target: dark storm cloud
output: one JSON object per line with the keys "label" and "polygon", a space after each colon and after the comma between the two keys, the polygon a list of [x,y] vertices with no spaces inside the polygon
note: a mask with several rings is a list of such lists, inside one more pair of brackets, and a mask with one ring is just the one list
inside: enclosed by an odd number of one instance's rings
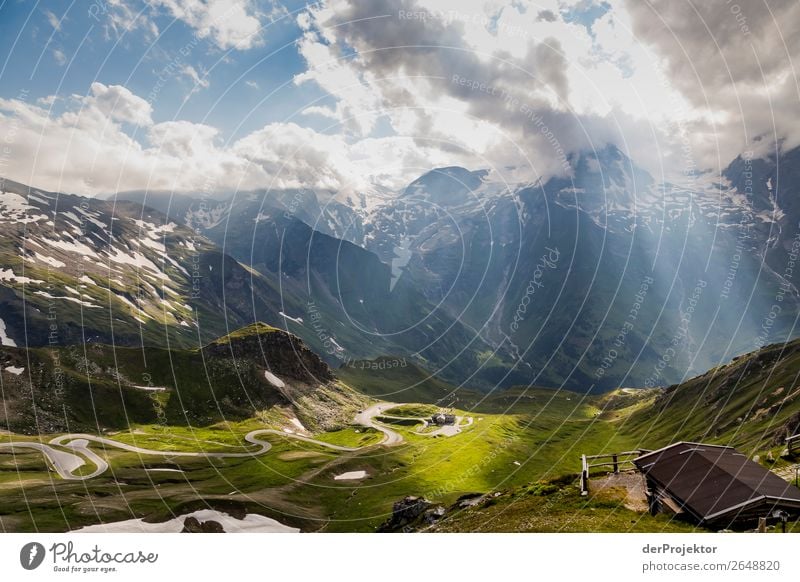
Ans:
{"label": "dark storm cloud", "polygon": [[[526,53],[519,59],[501,50],[489,54],[476,54],[464,39],[464,25],[447,13],[428,12],[410,0],[380,0],[376,2],[339,2],[319,25],[334,36],[342,54],[353,48],[357,52],[352,64],[372,78],[423,77],[438,95],[446,95],[468,103],[468,113],[476,118],[493,124],[531,158],[537,158],[543,166],[552,170],[566,153],[592,146],[597,135],[608,136],[613,134],[606,122],[599,118],[579,117],[570,112],[568,101],[570,89],[566,73],[568,65],[557,39],[529,39]],[[420,134],[428,138],[438,138],[430,129],[431,112],[423,110],[428,96],[412,93],[391,83],[379,83],[385,107],[420,106],[417,111]]]}
{"label": "dark storm cloud", "polygon": [[757,136],[785,138],[789,147],[800,143],[800,118],[797,114],[800,96],[796,66],[800,65],[800,4],[795,0],[628,0],[627,6],[632,18],[634,32],[640,40],[653,46],[665,60],[671,81],[695,107],[708,112],[723,120],[724,125],[716,128],[720,140],[735,140],[742,145]]}

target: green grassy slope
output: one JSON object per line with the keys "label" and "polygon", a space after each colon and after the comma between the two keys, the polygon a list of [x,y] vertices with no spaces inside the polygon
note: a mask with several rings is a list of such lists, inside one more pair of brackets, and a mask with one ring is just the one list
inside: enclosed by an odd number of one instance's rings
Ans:
{"label": "green grassy slope", "polygon": [[[585,434],[566,445],[557,439],[565,430],[562,426],[551,434],[559,451],[596,453],[638,448],[656,448],[681,440],[708,442],[734,446],[786,478],[792,478],[791,461],[780,458],[785,446],[784,438],[800,431],[800,340],[783,345],[767,346],[681,384],[662,390],[618,390],[585,402],[594,419]],[[611,490],[585,498],[579,498],[570,468],[577,465],[573,464],[551,459],[551,468],[539,484],[523,486],[513,484],[496,498],[489,498],[473,508],[450,510],[445,520],[434,527],[434,531],[691,531],[694,527],[665,517],[652,518],[640,512],[631,512],[623,502],[624,492]],[[564,409],[554,405],[546,410],[556,418],[564,413]],[[789,524],[792,531],[800,531],[800,522]],[[539,455],[533,456],[539,462],[545,460]]]}
{"label": "green grassy slope", "polygon": [[633,413],[620,429],[653,447],[663,445],[676,440],[691,440],[733,445],[751,454],[768,449],[779,448],[785,437],[795,433],[800,425],[800,339],[784,345],[769,346],[744,356],[679,385],[672,386],[655,396],[649,405]]}
{"label": "green grassy slope", "polygon": [[[779,456],[783,434],[795,432],[800,416],[795,385],[800,369],[800,341],[781,347],[769,347],[668,390],[618,390],[599,396],[563,391],[519,387],[491,394],[459,390],[412,365],[339,369],[339,378],[355,388],[402,404],[384,414],[413,416],[429,414],[442,396],[457,392],[454,413],[464,418],[460,434],[448,437],[418,434],[418,423],[392,425],[404,438],[402,445],[374,448],[381,434],[345,423],[329,432],[308,423],[315,438],[337,445],[366,448],[356,451],[336,451],[279,434],[268,436],[274,449],[254,459],[226,459],[144,456],[111,449],[95,449],[109,461],[113,470],[86,482],[68,482],[53,477],[40,453],[0,451],[0,529],[15,531],[60,531],[87,524],[142,516],[155,521],[205,505],[235,505],[311,531],[373,531],[390,516],[394,502],[408,495],[418,495],[451,509],[465,493],[485,494],[477,506],[448,512],[436,531],[692,531],[691,526],[629,509],[622,492],[612,489],[581,499],[576,488],[581,455],[661,446],[677,440],[699,440],[732,444],[751,454]],[[287,427],[284,405],[256,407],[235,420],[205,416],[202,357],[218,361],[210,367],[222,390],[232,390],[223,401],[235,408],[236,387],[264,377],[261,369],[231,365],[226,356],[255,358],[260,349],[286,333],[257,325],[216,342],[202,351],[148,351],[146,364],[135,350],[108,351],[104,346],[90,346],[92,378],[105,380],[110,394],[119,399],[119,386],[157,367],[149,382],[177,390],[173,375],[193,386],[184,402],[199,407],[187,423],[185,414],[169,413],[165,425],[145,418],[109,436],[117,440],[155,450],[226,451],[241,449],[248,430]],[[324,385],[316,403],[347,408],[348,418],[368,400],[334,379]],[[271,357],[272,372],[287,379],[305,369]],[[2,351],[2,365],[38,366],[37,359],[22,363],[13,349]],[[349,471],[366,471],[365,479],[339,482],[335,477]],[[264,383],[258,388],[278,398],[281,394]],[[0,434],[2,441],[38,438]],[[14,378],[3,372],[5,390]],[[111,383],[108,370],[113,366],[117,373]],[[769,466],[781,467],[787,462],[780,460]],[[172,396],[162,404],[169,409]]]}
{"label": "green grassy slope", "polygon": [[[0,411],[0,427],[20,433],[33,434],[85,430],[96,431],[125,428],[132,424],[158,424],[172,426],[206,426],[226,420],[244,420],[275,407],[284,407],[309,426],[324,425],[328,428],[340,428],[367,399],[335,381],[327,366],[296,337],[258,322],[218,339],[202,349],[131,348],[97,344],[79,346],[30,348],[0,347],[0,366],[3,376],[3,407]],[[283,380],[286,386],[276,387],[265,376],[266,369]],[[18,376],[3,369],[11,366],[24,369]]]}
{"label": "green grassy slope", "polygon": [[467,393],[473,398],[471,391],[462,389],[457,390],[455,386],[439,378],[405,358],[395,358],[386,356],[370,360],[362,360],[351,362],[337,369],[336,374],[341,380],[360,391],[377,399],[401,403],[434,403],[449,396],[455,392],[463,397]]}

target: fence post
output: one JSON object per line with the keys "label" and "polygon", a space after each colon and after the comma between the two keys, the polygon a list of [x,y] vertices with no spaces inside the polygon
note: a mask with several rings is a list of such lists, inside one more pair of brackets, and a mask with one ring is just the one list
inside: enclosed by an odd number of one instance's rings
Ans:
{"label": "fence post", "polygon": [[588,495],[588,465],[585,453],[584,455],[581,456],[582,462],[581,476],[580,480],[581,488],[581,496],[585,496]]}
{"label": "fence post", "polygon": [[758,533],[766,533],[767,523],[767,518],[765,517],[759,517],[758,526]]}
{"label": "fence post", "polygon": [[613,472],[616,474],[620,473],[619,472],[618,457],[616,453],[615,452],[612,456],[613,468]]}

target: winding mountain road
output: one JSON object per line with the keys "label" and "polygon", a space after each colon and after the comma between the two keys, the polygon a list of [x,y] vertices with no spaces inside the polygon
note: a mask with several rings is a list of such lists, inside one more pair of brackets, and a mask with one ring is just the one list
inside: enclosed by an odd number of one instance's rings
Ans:
{"label": "winding mountain road", "polygon": [[[75,475],[74,472],[87,463],[83,458],[73,453],[53,448],[46,443],[20,441],[22,442],[0,443],[0,449],[4,448],[11,449],[31,449],[36,450],[42,453],[53,468],[61,477],[67,480],[81,480],[89,478],[91,476]],[[98,467],[99,470],[102,465],[102,470],[92,475],[99,474],[107,469],[107,465],[104,460]]]}
{"label": "winding mountain road", "polygon": [[[269,451],[273,447],[269,442],[258,438],[260,435],[271,434],[294,439],[338,451],[353,452],[375,445],[368,445],[364,447],[348,447],[334,444],[297,434],[284,432],[273,429],[258,429],[245,434],[244,440],[259,448],[251,451],[233,452],[209,452],[169,451],[149,449],[129,444],[100,436],[82,433],[71,433],[55,437],[47,443],[28,441],[0,443],[0,448],[21,449],[33,449],[42,453],[55,471],[65,480],[86,480],[97,476],[108,470],[109,464],[89,447],[91,443],[144,455],[176,457],[231,458],[242,458],[259,456]],[[404,439],[398,432],[376,423],[373,419],[387,409],[397,405],[393,403],[378,403],[358,413],[354,419],[354,424],[375,429],[383,433],[385,439],[378,445],[389,446],[401,443]],[[90,473],[76,475],[76,471],[87,464],[87,460],[97,468]]]}
{"label": "winding mountain road", "polygon": [[372,428],[381,432],[384,434],[384,439],[381,444],[385,446],[390,446],[402,443],[403,437],[397,432],[381,424],[376,423],[373,419],[385,410],[395,407],[398,404],[386,402],[382,402],[373,405],[356,415],[354,419],[354,423],[363,426]]}
{"label": "winding mountain road", "polygon": [[[149,449],[129,444],[104,437],[85,433],[73,433],[57,436],[46,443],[31,441],[0,443],[0,449],[32,449],[42,453],[52,468],[65,480],[86,480],[99,476],[108,470],[109,466],[107,461],[91,449],[90,444],[95,444],[144,455],[173,457],[214,458],[242,458],[259,456],[269,451],[272,447],[271,443],[257,437],[269,434],[287,437],[330,449],[345,452],[353,452],[376,445],[367,445],[363,447],[350,447],[334,444],[297,434],[284,432],[273,429],[257,429],[246,434],[243,440],[259,448],[250,451],[232,452],[209,452],[169,451]],[[374,420],[379,415],[398,404],[387,402],[381,402],[372,405],[357,414],[354,418],[354,424],[379,431],[385,436],[379,446],[393,446],[403,442],[402,434]],[[424,433],[430,436],[442,435],[449,436],[459,433],[463,418],[458,416],[456,425],[444,427],[430,433]],[[76,472],[87,464],[87,462],[95,466],[94,472],[80,474]],[[426,419],[409,419],[419,420],[427,427]],[[472,418],[468,418],[466,426],[472,423]]]}

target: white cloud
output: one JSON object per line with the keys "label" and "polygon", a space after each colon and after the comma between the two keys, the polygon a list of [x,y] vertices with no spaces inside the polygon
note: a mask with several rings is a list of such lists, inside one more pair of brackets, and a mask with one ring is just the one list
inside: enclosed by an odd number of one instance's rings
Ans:
{"label": "white cloud", "polygon": [[62,50],[58,49],[54,49],[52,52],[54,58],[56,62],[59,66],[63,66],[66,62],[66,57]]}
{"label": "white cloud", "polygon": [[189,80],[199,87],[204,88],[208,88],[210,84],[204,73],[202,77],[192,65],[186,65],[181,69],[180,74],[189,78]]}
{"label": "white cloud", "polygon": [[102,3],[92,3],[87,10],[91,19],[100,21],[101,17],[105,17],[104,26],[106,39],[121,37],[125,33],[140,29],[144,31],[147,40],[151,42],[159,36],[159,31],[157,26],[146,11],[135,8],[124,0],[108,0]]}
{"label": "white cloud", "polygon": [[192,85],[190,91],[184,98],[185,103],[191,96],[200,91],[209,87],[211,83],[205,73],[202,75],[191,65],[186,64],[181,69],[179,73],[182,76],[186,77]]}
{"label": "white cloud", "polygon": [[57,31],[61,30],[61,22],[59,18],[51,11],[45,9],[45,14],[49,24],[51,25],[53,29]]}
{"label": "white cloud", "polygon": [[151,41],[158,37],[159,30],[154,20],[157,15],[164,14],[182,22],[191,28],[197,37],[207,40],[221,50],[237,49],[246,50],[262,45],[263,27],[286,13],[285,9],[277,2],[262,3],[251,0],[148,0],[136,3],[124,0],[106,0],[100,9],[90,9],[90,15],[98,19],[102,16],[107,16],[107,27],[119,38],[124,32],[143,29]]}
{"label": "white cloud", "polygon": [[[753,47],[759,54],[742,57],[742,18],[736,18],[729,4],[704,3],[696,14],[690,2],[608,0],[611,9],[591,23],[564,20],[569,10],[585,10],[593,0],[539,0],[534,10],[530,4],[501,0],[332,0],[309,9],[296,19],[304,32],[298,48],[310,67],[295,79],[297,83],[315,82],[337,100],[333,106],[312,105],[303,112],[337,119],[352,136],[369,136],[383,116],[398,135],[411,137],[421,147],[432,140],[440,140],[440,148],[456,157],[472,152],[472,165],[528,166],[528,180],[564,172],[563,154],[615,143],[657,177],[678,181],[688,169],[720,169],[741,151],[743,127],[756,136],[774,130],[773,113],[796,106],[798,95],[789,55],[797,53],[800,5],[789,0],[776,1],[773,13],[791,24],[778,28],[767,10],[755,10],[748,23],[757,39]],[[778,131],[792,144],[800,142],[800,119],[793,115]],[[452,83],[453,75],[469,81],[465,84]],[[761,58],[766,62],[762,72],[754,63]],[[781,33],[789,35],[782,46]]]}
{"label": "white cloud", "polygon": [[235,49],[246,50],[262,44],[260,14],[250,0],[153,0],[152,4],[162,6],[168,10],[171,16],[184,22],[194,30],[200,38],[212,40],[221,50]]}
{"label": "white cloud", "polygon": [[86,100],[86,104],[90,109],[94,108],[114,121],[123,122],[145,126],[151,124],[152,106],[144,99],[135,95],[128,89],[119,85],[106,86],[98,82],[93,82],[91,86],[91,96]]}
{"label": "white cloud", "polygon": [[114,91],[110,87],[98,100],[94,95],[73,102],[73,106],[59,116],[49,116],[46,109],[15,100],[0,100],[0,132],[14,132],[15,138],[8,163],[5,167],[9,178],[50,190],[71,192],[89,195],[100,193],[151,187],[184,189],[201,188],[210,182],[224,187],[247,175],[248,161],[237,157],[215,143],[216,129],[184,121],[150,124],[129,135],[121,123],[122,119],[135,119],[131,111],[115,106],[111,108],[107,95]]}
{"label": "white cloud", "polygon": [[[514,178],[532,180],[566,172],[563,157],[572,151],[615,143],[658,178],[672,179],[687,168],[687,149],[699,168],[723,166],[742,149],[743,127],[752,135],[767,134],[780,118],[778,134],[792,144],[800,143],[800,123],[795,113],[798,95],[789,57],[799,51],[800,5],[784,0],[774,3],[773,14],[787,25],[779,30],[766,12],[746,13],[756,56],[741,53],[741,18],[709,7],[684,3],[608,1],[612,8],[590,26],[565,21],[564,12],[577,3],[570,0],[538,0],[536,6],[505,0],[330,0],[296,16],[302,32],[296,47],[309,68],[294,78],[296,85],[316,84],[333,98],[299,107],[312,122],[331,120],[330,132],[321,133],[294,123],[273,123],[226,145],[215,127],[186,121],[154,122],[150,104],[124,87],[93,83],[88,97],[75,97],[60,116],[48,117],[44,108],[0,100],[0,133],[17,127],[12,178],[43,187],[89,193],[149,187],[195,189],[214,183],[218,188],[297,187],[364,190],[374,183],[397,188],[435,165],[459,165],[471,168],[513,168]],[[249,49],[263,43],[262,25],[286,11],[266,11],[247,0],[152,0],[150,5],[183,22],[220,49]],[[158,32],[149,16],[132,10],[118,0],[110,0],[113,27],[141,27]],[[178,73],[194,84],[188,96],[210,85],[203,71],[186,64]],[[425,20],[402,16],[400,12],[428,14]],[[245,86],[259,90],[256,80],[246,80]]]}
{"label": "white cloud", "polygon": [[[15,100],[0,100],[0,134],[14,134],[14,140],[5,169],[8,178],[50,190],[71,192],[89,195],[143,188],[187,190],[216,189],[293,188],[329,189],[343,192],[368,191],[374,183],[398,188],[419,174],[428,164],[449,162],[453,160],[436,149],[419,148],[411,139],[398,137],[374,138],[351,141],[340,135],[328,135],[291,123],[272,123],[228,145],[221,141],[217,128],[183,120],[153,123],[148,103],[124,88],[94,83],[89,97],[74,96],[63,114],[52,116],[46,108]],[[54,98],[39,100],[43,106],[52,103]]]}
{"label": "white cloud", "polygon": [[340,114],[336,111],[328,107],[322,106],[311,106],[303,109],[302,114],[305,115],[319,115],[319,116],[331,119],[339,119]]}
{"label": "white cloud", "polygon": [[380,111],[381,101],[375,90],[360,72],[337,53],[337,47],[324,43],[318,34],[307,32],[299,42],[298,49],[309,65],[309,70],[295,77],[295,83],[299,85],[312,81],[337,98],[335,109],[314,106],[307,108],[306,112],[322,114],[337,120],[342,124],[342,129],[358,135],[368,135],[373,129]]}
{"label": "white cloud", "polygon": [[[527,12],[495,2],[440,2],[416,3],[411,0],[386,0],[367,3],[335,0],[309,11],[310,24],[298,48],[309,64],[309,70],[295,79],[297,83],[314,82],[336,98],[335,109],[310,108],[310,113],[329,114],[331,110],[347,130],[358,136],[370,135],[382,116],[400,136],[411,138],[421,149],[436,147],[455,159],[466,160],[471,167],[529,164],[525,158],[534,158],[538,161],[528,178],[536,179],[540,173],[563,173],[562,151],[587,146],[587,140],[579,131],[582,121],[567,104],[570,93],[567,58],[562,44],[544,33],[544,25],[564,28],[564,22],[540,24],[533,11],[530,23],[536,35],[513,22]],[[557,148],[540,134],[530,120],[541,117],[553,131],[563,130]],[[565,31],[551,27],[550,35]],[[497,29],[493,32],[486,29],[493,24]]]}
{"label": "white cloud", "polygon": [[170,121],[157,124],[151,127],[148,133],[149,141],[151,145],[165,155],[177,158],[192,158],[217,153],[217,149],[214,143],[218,133],[218,129],[202,124],[193,123],[186,121]]}
{"label": "white cloud", "polygon": [[278,188],[298,188],[312,184],[317,188],[334,189],[366,186],[361,177],[347,158],[347,145],[342,137],[320,134],[311,129],[301,127],[293,123],[274,123],[252,133],[233,144],[232,149],[237,154],[251,163],[273,181]]}

